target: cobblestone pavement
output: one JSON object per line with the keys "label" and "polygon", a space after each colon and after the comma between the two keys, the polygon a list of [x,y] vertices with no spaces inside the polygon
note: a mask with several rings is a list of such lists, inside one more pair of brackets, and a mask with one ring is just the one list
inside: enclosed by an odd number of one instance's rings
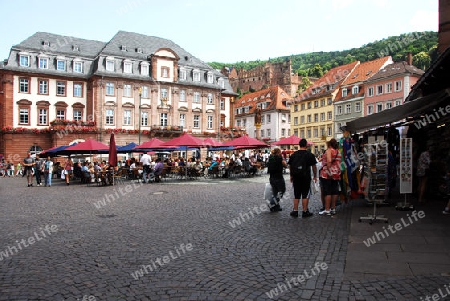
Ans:
{"label": "cobblestone pavement", "polygon": [[292,190],[289,184],[282,212],[272,213],[260,210],[266,208],[262,199],[264,183],[268,181],[267,174],[253,178],[235,179],[182,180],[142,185],[128,182],[112,187],[100,187],[77,184],[65,185],[58,178],[52,187],[27,187],[24,178],[0,179],[0,215],[2,222],[0,241],[0,300],[271,300],[410,300],[419,300],[445,290],[450,284],[450,277],[436,275],[365,280],[347,279],[344,273],[352,206],[342,207],[334,218],[318,216],[319,202],[317,195],[312,198],[310,208],[316,214],[308,219],[289,217],[292,204]]}

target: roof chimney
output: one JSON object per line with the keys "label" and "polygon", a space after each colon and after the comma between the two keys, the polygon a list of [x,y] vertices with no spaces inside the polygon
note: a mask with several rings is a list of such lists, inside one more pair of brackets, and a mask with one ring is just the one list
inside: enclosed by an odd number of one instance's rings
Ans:
{"label": "roof chimney", "polygon": [[411,52],[409,52],[407,56],[407,61],[408,65],[410,65],[411,67],[412,63],[413,57]]}

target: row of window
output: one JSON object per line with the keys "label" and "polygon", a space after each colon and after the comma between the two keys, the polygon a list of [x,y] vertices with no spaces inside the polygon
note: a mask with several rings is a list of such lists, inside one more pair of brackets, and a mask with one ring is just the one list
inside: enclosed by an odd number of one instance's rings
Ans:
{"label": "row of window", "polygon": [[[21,107],[19,110],[19,125],[30,125],[30,108]],[[49,125],[49,108],[38,108],[38,118],[37,125]],[[62,108],[56,108],[56,120],[66,120],[66,110]],[[75,109],[73,112],[73,121],[82,121],[82,110]]]}
{"label": "row of window", "polygon": [[[39,56],[37,60],[37,67],[40,69],[49,69],[50,61],[51,60],[47,57]],[[19,57],[19,65],[22,67],[30,67],[31,65],[31,56],[27,54],[21,54]],[[74,59],[72,63],[73,63],[73,72],[78,73],[83,73],[84,67],[84,62],[79,59]],[[56,70],[61,71],[67,71],[67,59],[61,58],[57,58],[56,61]]]}
{"label": "row of window", "polygon": [[[19,125],[30,125],[30,108],[19,108]],[[49,123],[48,116],[50,111],[46,108],[40,108],[38,111],[38,125],[48,125]],[[109,126],[115,125],[115,109],[107,109],[105,112],[105,124]],[[132,110],[123,110],[123,126],[132,126]],[[149,126],[149,113],[144,110],[141,114],[141,126]],[[159,116],[160,126],[168,126],[168,113],[160,113]],[[200,129],[201,121],[201,115],[193,115],[193,129]],[[66,111],[63,109],[56,109],[56,120],[66,120]],[[82,110],[73,110],[73,120],[78,121],[82,121]],[[210,130],[214,129],[213,115],[207,115],[207,129]],[[186,127],[186,114],[179,114],[179,126]]]}
{"label": "row of window", "polygon": [[[19,93],[31,93],[31,82],[30,78],[24,77],[19,77]],[[38,79],[38,94],[43,95],[49,95],[49,79]],[[67,90],[67,81],[56,81],[55,94],[57,96],[66,96]],[[79,82],[73,82],[73,97],[83,97],[83,83]]]}
{"label": "row of window", "polygon": [[[319,113],[317,113],[313,115],[312,114],[304,116],[300,116],[300,118],[297,116],[294,117],[294,125],[309,123],[315,122],[319,122]],[[332,111],[328,111],[327,113],[324,112],[320,113],[320,122],[322,122],[328,120],[332,120]],[[299,121],[299,119],[300,120],[300,124]],[[327,120],[326,118],[327,116]]]}
{"label": "row of window", "polygon": [[375,104],[368,104],[367,107],[367,115],[370,115],[374,113],[378,113],[386,109],[390,109],[394,106],[398,106],[402,104],[402,100],[400,98],[399,100],[395,100],[394,103],[391,101],[384,102],[380,102]]}
{"label": "row of window", "polygon": [[312,138],[320,138],[326,136],[332,136],[332,127],[330,126],[325,127],[308,129],[304,130],[305,129],[299,129],[301,130],[295,129],[294,131],[294,135],[299,136],[297,137]]}
{"label": "row of window", "polygon": [[[368,87],[367,90],[367,96],[370,97],[374,96],[376,91],[376,95],[379,95],[388,93],[392,93],[393,85],[392,83],[387,83],[384,85],[378,85],[375,87]],[[402,90],[402,82],[401,80],[399,81],[395,81],[394,84],[394,92],[398,92]]]}
{"label": "row of window", "polygon": [[[353,113],[352,112],[352,104],[350,103],[343,105],[337,105],[336,108],[336,115],[349,114]],[[362,108],[361,106],[361,102],[355,102],[355,112],[361,112]],[[344,110],[345,108],[345,112],[344,114]]]}
{"label": "row of window", "polygon": [[[327,105],[332,105],[332,98],[327,98],[329,99],[324,99],[312,101],[308,101],[310,102],[300,104],[300,109],[300,110],[311,109],[312,109],[314,105],[314,109],[315,108],[323,107]],[[294,112],[295,112],[299,111],[299,105],[295,103],[294,108]]]}

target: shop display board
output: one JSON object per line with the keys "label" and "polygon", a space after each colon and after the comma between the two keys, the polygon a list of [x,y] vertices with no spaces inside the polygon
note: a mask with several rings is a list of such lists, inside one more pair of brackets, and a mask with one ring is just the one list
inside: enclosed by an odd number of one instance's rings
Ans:
{"label": "shop display board", "polygon": [[401,138],[400,141],[400,193],[404,194],[408,193],[412,193],[413,171],[412,148],[412,138]]}

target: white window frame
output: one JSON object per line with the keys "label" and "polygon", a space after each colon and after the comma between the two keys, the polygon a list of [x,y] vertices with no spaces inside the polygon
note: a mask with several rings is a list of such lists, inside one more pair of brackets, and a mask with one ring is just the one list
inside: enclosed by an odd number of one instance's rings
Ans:
{"label": "white window frame", "polygon": [[[56,84],[56,95],[61,96],[65,96],[67,91],[67,82],[63,81],[57,81]],[[63,91],[63,93],[60,93],[60,91]]]}
{"label": "white window frame", "polygon": [[224,99],[220,99],[220,110],[225,110],[225,100]]}
{"label": "white window frame", "polygon": [[83,87],[82,83],[73,83],[73,96],[76,97],[82,97],[83,95],[82,96],[83,91]]}
{"label": "white window frame", "polygon": [[359,86],[354,86],[352,89],[352,94],[355,95],[359,93]]}
{"label": "white window frame", "polygon": [[342,97],[346,97],[348,93],[348,92],[347,88],[343,88],[342,91]]}
{"label": "white window frame", "polygon": [[[66,60],[58,59],[57,62],[57,70],[60,71],[66,71]],[[64,68],[61,68],[61,64],[62,66]]]}
{"label": "white window frame", "polygon": [[198,70],[193,70],[193,81],[196,82],[200,82],[200,71]]}
{"label": "white window frame", "polygon": [[161,97],[160,95],[161,99],[168,99],[168,92],[167,88],[161,88],[160,93]]}
{"label": "white window frame", "polygon": [[400,79],[399,81],[395,81],[395,92],[401,91],[402,89],[402,82]]}
{"label": "white window frame", "polygon": [[374,96],[374,87],[368,87],[368,97],[370,97]]}
{"label": "white window frame", "polygon": [[115,70],[115,64],[114,60],[110,59],[107,59],[106,62],[106,71],[114,72]]}
{"label": "white window frame", "polygon": [[325,121],[325,116],[326,118],[325,112],[321,112],[323,113],[320,113],[320,120],[321,122]]}
{"label": "white window frame", "polygon": [[195,129],[199,129],[200,127],[200,115],[193,115],[193,128]]}
{"label": "white window frame", "polygon": [[65,110],[63,110],[57,109],[56,112],[56,119],[59,120],[64,120],[66,119],[65,114]]}
{"label": "white window frame", "polygon": [[184,128],[186,125],[186,114],[182,113],[179,116],[179,125]]}
{"label": "white window frame", "polygon": [[38,117],[38,125],[47,125],[48,123],[48,109],[46,108],[40,108],[38,112],[39,116]]}
{"label": "white window frame", "polygon": [[145,76],[149,75],[149,65],[146,63],[141,63],[141,75],[145,75]]}
{"label": "white window frame", "polygon": [[271,123],[271,114],[267,114],[266,116],[267,116],[266,120],[268,125],[269,124]]}
{"label": "white window frame", "polygon": [[395,100],[395,106],[397,106],[402,105],[402,101],[400,100]]}
{"label": "white window frame", "polygon": [[114,109],[107,109],[105,112],[105,124],[108,125],[114,125]]}
{"label": "white window frame", "polygon": [[124,84],[123,87],[123,97],[132,97],[132,88],[131,84]]}
{"label": "white window frame", "polygon": [[41,69],[48,69],[49,59],[45,57],[46,58],[42,57],[39,57],[38,60],[39,60],[39,64],[38,68]]}
{"label": "white window frame", "polygon": [[351,108],[351,104],[346,104],[345,109],[345,114],[351,114],[351,110],[352,112]]}
{"label": "white window frame", "polygon": [[39,88],[38,94],[47,95],[49,94],[49,81],[47,80],[39,80]]}
{"label": "white window frame", "polygon": [[376,95],[382,95],[383,93],[383,85],[377,85],[376,88]]}
{"label": "white window frame", "polygon": [[184,90],[180,90],[180,94],[179,101],[185,102],[186,100],[186,91]]}
{"label": "white window frame", "polygon": [[386,83],[385,88],[386,92],[385,90],[385,93],[392,93],[392,83]]}
{"label": "white window frame", "polygon": [[194,92],[194,96],[193,101],[195,103],[200,103],[200,92]]}
{"label": "white window frame", "polygon": [[19,124],[29,124],[30,120],[30,118],[29,114],[30,110],[27,108],[20,108],[19,111]]}
{"label": "white window frame", "polygon": [[82,119],[82,110],[78,109],[75,109],[73,112],[73,120],[77,121],[81,121]]}
{"label": "white window frame", "polygon": [[162,112],[164,113],[160,113],[160,126],[167,126],[168,124],[168,113]]}
{"label": "white window frame", "polygon": [[179,80],[184,81],[186,81],[187,77],[187,72],[185,68],[180,68],[179,73]]}
{"label": "white window frame", "polygon": [[208,73],[207,76],[207,83],[208,83],[212,84],[213,82],[213,78],[214,80],[213,75],[212,73]]}
{"label": "white window frame", "polygon": [[124,110],[123,113],[123,125],[131,125],[131,110]]}
{"label": "white window frame", "polygon": [[209,115],[207,117],[207,128],[208,130],[212,130],[213,128],[213,116]]}
{"label": "white window frame", "polygon": [[[378,113],[382,111],[383,111],[383,103],[377,103],[376,106],[376,113]],[[380,107],[381,105],[381,109]]]}
{"label": "white window frame", "polygon": [[114,96],[115,94],[115,84],[111,82],[108,82],[106,83],[106,87],[105,91],[106,95],[110,96]]}
{"label": "white window frame", "polygon": [[132,62],[128,61],[124,61],[123,66],[123,73],[130,74],[132,73]]}
{"label": "white window frame", "polygon": [[343,112],[342,105],[337,105],[336,108],[336,115],[342,115]]}
{"label": "white window frame", "polygon": [[355,102],[355,112],[361,112],[361,102],[359,101],[357,102]]}
{"label": "white window frame", "polygon": [[374,106],[373,104],[369,104],[368,106],[367,104],[367,115],[372,115],[374,112]]}
{"label": "white window frame", "polygon": [[83,63],[84,62],[80,61],[77,60],[73,62],[73,71],[76,73],[83,73]]}
{"label": "white window frame", "polygon": [[19,63],[21,67],[30,67],[30,55],[20,55],[19,59]]}
{"label": "white window frame", "polygon": [[142,86],[141,95],[142,98],[148,99],[149,97],[149,90],[148,86]]}
{"label": "white window frame", "polygon": [[148,126],[148,117],[149,113],[147,112],[141,112],[141,126]]}
{"label": "white window frame", "polygon": [[271,129],[267,129],[266,131],[267,135],[266,133],[266,138],[271,138]]}
{"label": "white window frame", "polygon": [[213,97],[212,93],[208,93],[207,98],[207,104],[211,104],[209,105],[213,104]]}
{"label": "white window frame", "polygon": [[385,108],[387,109],[391,109],[392,107],[392,102],[388,101],[389,102],[386,102]]}

